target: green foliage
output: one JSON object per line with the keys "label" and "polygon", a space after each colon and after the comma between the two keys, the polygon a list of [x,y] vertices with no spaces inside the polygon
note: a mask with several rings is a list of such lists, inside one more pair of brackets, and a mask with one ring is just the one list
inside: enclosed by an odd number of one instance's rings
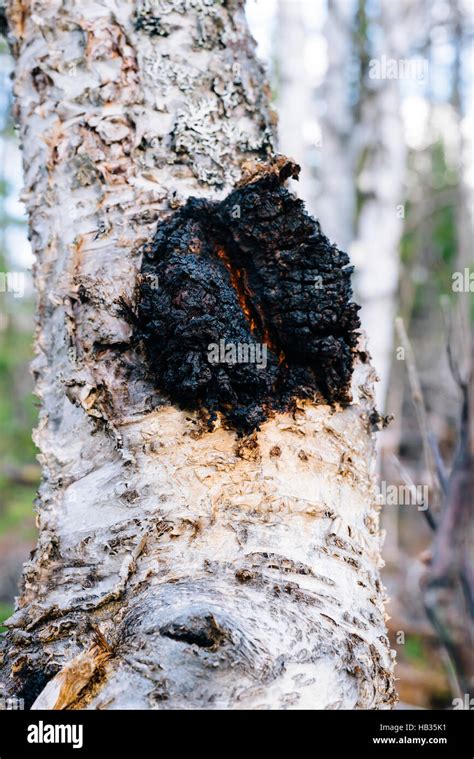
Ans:
{"label": "green foliage", "polygon": [[32,539],[33,501],[38,483],[38,474],[35,470],[36,449],[32,440],[31,432],[37,421],[37,411],[32,393],[32,379],[29,374],[28,366],[32,356],[32,335],[28,327],[29,322],[33,328],[31,309],[33,305],[22,304],[18,308],[24,311],[22,319],[9,314],[5,307],[6,300],[11,297],[8,293],[0,293],[1,304],[0,317],[6,321],[6,327],[0,331],[0,425],[2,432],[0,441],[0,536],[13,530],[17,539]]}
{"label": "green foliage", "polygon": [[32,381],[29,375],[28,365],[33,356],[31,344],[32,336],[30,332],[23,330],[16,320],[7,315],[8,324],[5,330],[0,333],[0,424],[4,432],[0,440],[0,457],[3,462],[19,463],[25,463],[33,461],[35,456],[35,448],[31,436],[31,429],[36,424],[37,414],[32,393]]}
{"label": "green foliage", "polygon": [[406,640],[403,652],[407,659],[411,661],[418,666],[427,666],[427,658],[424,650],[422,638],[419,636],[411,635],[406,638]]}
{"label": "green foliage", "polygon": [[[32,297],[15,298],[13,293],[3,292],[4,276],[0,293],[0,538],[0,633],[3,629],[1,622],[13,612],[11,595],[13,574],[18,571],[18,559],[22,556],[26,559],[28,550],[32,546],[35,536],[33,503],[39,479],[39,467],[35,462],[36,450],[30,433],[37,422],[37,413],[32,392],[33,382],[29,370],[29,364],[33,356],[32,341],[34,326],[33,314],[34,306]],[[25,220],[11,213],[6,201],[14,196],[13,179],[2,172],[0,179],[0,272],[19,271],[21,267],[14,248],[7,246],[9,240],[6,234],[11,228],[25,226]],[[7,156],[16,138],[11,106],[12,99],[10,73],[12,65],[6,41],[0,38],[0,133],[3,143],[0,148],[3,158]],[[7,166],[3,160],[2,171]]]}
{"label": "green foliage", "polygon": [[448,165],[446,158],[446,150],[442,139],[438,138],[429,148],[431,162],[430,171],[430,178],[432,187],[436,190],[441,190],[448,186],[456,186],[458,179],[458,175],[454,167]]}
{"label": "green foliage", "polygon": [[[416,317],[428,312],[434,303],[438,303],[443,295],[453,299],[452,284],[452,274],[455,269],[458,252],[458,240],[456,210],[458,175],[455,169],[448,164],[444,142],[441,137],[427,147],[425,153],[426,161],[422,163],[424,169],[420,170],[414,154],[409,154],[408,171],[416,176],[416,186],[424,187],[423,198],[407,199],[405,206],[405,230],[402,237],[400,250],[402,263],[413,288],[412,316]],[[420,272],[425,274],[420,277]]]}
{"label": "green foliage", "polygon": [[13,605],[2,602],[0,602],[0,633],[5,632],[7,628],[2,624],[4,620],[8,619],[8,618],[13,612]]}

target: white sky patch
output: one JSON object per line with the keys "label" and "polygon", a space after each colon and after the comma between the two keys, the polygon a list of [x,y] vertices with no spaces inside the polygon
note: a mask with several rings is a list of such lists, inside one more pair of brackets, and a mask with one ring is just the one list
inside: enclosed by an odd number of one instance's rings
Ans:
{"label": "white sky patch", "polygon": [[426,146],[427,142],[427,127],[430,108],[427,100],[420,96],[412,95],[405,98],[402,102],[402,114],[404,125],[406,143],[409,148],[414,149],[420,149]]}
{"label": "white sky patch", "polygon": [[328,61],[327,48],[327,42],[323,34],[316,32],[309,35],[305,43],[304,56],[304,64],[307,75],[310,82],[314,87],[319,87],[322,83],[327,70]]}
{"label": "white sky patch", "polygon": [[[326,18],[326,11],[327,5],[326,0],[301,0],[303,11],[303,17],[308,30],[318,29],[322,28]],[[292,2],[294,0],[285,0],[288,2]]]}
{"label": "white sky patch", "polygon": [[302,128],[303,136],[306,142],[311,145],[317,146],[321,146],[322,142],[322,132],[320,126],[316,120],[304,120]]}
{"label": "white sky patch", "polygon": [[7,226],[4,232],[6,248],[6,255],[8,263],[12,270],[17,270],[30,269],[35,259],[32,252],[30,243],[27,238],[27,228],[15,224]]}
{"label": "white sky patch", "polygon": [[351,264],[355,266],[357,271],[358,268],[362,269],[366,262],[367,256],[367,251],[365,247],[361,242],[357,240],[353,240],[350,245],[348,251],[351,260]]}
{"label": "white sky patch", "polygon": [[464,180],[467,186],[473,190],[474,190],[474,141],[473,137],[474,133],[474,112],[472,109],[469,114],[465,117],[461,123],[461,129],[465,142],[465,154],[463,157],[465,161],[464,176]]}
{"label": "white sky patch", "polygon": [[434,49],[435,60],[439,65],[448,66],[452,65],[454,61],[455,57],[455,50],[452,44],[445,42],[447,43],[438,44]]}
{"label": "white sky patch", "polygon": [[7,196],[4,200],[4,207],[7,214],[14,218],[18,220],[27,220],[27,215],[25,206],[19,198],[19,193],[15,186],[12,193]]}
{"label": "white sky patch", "polygon": [[[448,2],[436,2],[432,4],[431,12],[434,18],[438,21],[447,21],[449,18],[451,10]],[[471,3],[471,0],[467,1]]]}
{"label": "white sky patch", "polygon": [[273,43],[272,37],[274,32],[274,28],[277,4],[276,0],[247,0],[245,7],[246,15],[250,30],[257,43],[257,56],[269,66],[272,57]]}
{"label": "white sky patch", "polygon": [[[8,190],[6,196],[1,199],[4,213],[19,221],[23,220],[26,222],[27,216],[24,204],[18,199],[22,188],[23,175],[20,149],[16,141],[10,138],[0,138],[0,154],[2,179],[7,183]],[[9,264],[14,269],[24,269],[30,267],[34,260],[30,243],[27,237],[28,232],[27,225],[7,224],[1,231],[1,241],[5,248],[4,253]]]}
{"label": "white sky patch", "polygon": [[[308,36],[304,50],[305,66],[308,74],[318,86],[325,72],[327,55],[324,36],[320,33],[326,16],[326,0],[285,0],[285,2],[292,4],[297,2],[301,5],[303,17]],[[257,43],[257,54],[267,65],[271,64],[277,33],[278,0],[246,0],[246,15],[251,32]]]}

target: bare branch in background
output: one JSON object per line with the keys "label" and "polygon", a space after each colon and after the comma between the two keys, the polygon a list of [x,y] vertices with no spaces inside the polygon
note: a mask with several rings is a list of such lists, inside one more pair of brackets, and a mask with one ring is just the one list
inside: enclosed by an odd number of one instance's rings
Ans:
{"label": "bare branch in background", "polygon": [[412,395],[412,399],[416,413],[422,438],[425,463],[428,475],[429,475],[433,498],[438,508],[439,504],[439,491],[440,483],[429,440],[429,429],[426,409],[421,386],[412,348],[402,319],[399,316],[395,321],[396,330],[402,345],[405,351],[405,358]]}
{"label": "bare branch in background", "polygon": [[474,617],[474,581],[472,561],[472,506],[474,502],[474,456],[469,441],[472,418],[472,398],[466,384],[463,388],[463,399],[459,445],[449,480],[447,496],[433,543],[432,558],[423,585],[426,611],[454,666],[462,693],[471,693],[474,683],[472,648],[472,621]]}
{"label": "bare branch in background", "polygon": [[[405,483],[409,489],[413,492],[416,500],[416,486],[408,472],[401,462],[398,457],[392,454],[390,458],[397,470],[401,478]],[[423,500],[418,505],[424,507],[421,509],[424,514],[429,526],[432,530],[436,530],[436,523],[430,508],[429,503]]]}

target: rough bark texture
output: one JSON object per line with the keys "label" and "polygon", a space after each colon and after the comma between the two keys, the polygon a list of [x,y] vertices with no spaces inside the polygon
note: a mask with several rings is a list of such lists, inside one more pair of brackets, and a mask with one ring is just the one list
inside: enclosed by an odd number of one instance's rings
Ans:
{"label": "rough bark texture", "polygon": [[141,265],[143,243],[151,239],[157,222],[184,204],[190,195],[216,199],[226,195],[253,156],[263,158],[271,150],[270,119],[262,74],[254,56],[240,1],[182,0],[148,3],[78,0],[12,0],[8,10],[17,59],[16,92],[25,163],[25,194],[37,263],[38,313],[37,356],[33,365],[42,409],[36,436],[44,475],[37,503],[39,537],[37,549],[25,568],[21,595],[2,645],[0,679],[4,690],[45,708],[388,708],[393,703],[392,660],[384,622],[384,592],[379,579],[380,539],[374,486],[372,370],[363,351],[356,356],[352,404],[344,409],[298,400],[292,412],[274,414],[254,435],[239,438],[218,419],[211,433],[198,412],[182,410],[161,398],[130,342],[133,330],[120,305],[133,300]]}

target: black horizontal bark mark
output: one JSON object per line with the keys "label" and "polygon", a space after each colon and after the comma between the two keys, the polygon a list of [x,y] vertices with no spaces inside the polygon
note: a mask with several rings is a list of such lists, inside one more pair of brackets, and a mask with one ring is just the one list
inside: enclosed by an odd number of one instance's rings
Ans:
{"label": "black horizontal bark mark", "polygon": [[223,643],[230,639],[229,633],[220,626],[213,615],[210,614],[205,616],[194,616],[186,618],[186,620],[172,622],[160,628],[160,634],[164,636],[180,642],[197,645],[202,648],[206,648],[215,650],[220,647]]}
{"label": "black horizontal bark mark", "polygon": [[134,339],[142,345],[145,364],[158,389],[168,394],[173,402],[188,408],[202,407],[208,411],[210,426],[220,411],[229,425],[244,434],[255,430],[275,410],[290,410],[297,398],[310,398],[317,402],[346,404],[351,401],[349,387],[359,324],[358,306],[352,302],[350,259],[322,234],[318,223],[307,214],[302,202],[283,187],[284,177],[298,170],[290,161],[279,162],[277,172],[271,163],[258,179],[233,191],[222,203],[190,198],[185,206],[159,225],[153,241],[145,247],[135,324]]}

